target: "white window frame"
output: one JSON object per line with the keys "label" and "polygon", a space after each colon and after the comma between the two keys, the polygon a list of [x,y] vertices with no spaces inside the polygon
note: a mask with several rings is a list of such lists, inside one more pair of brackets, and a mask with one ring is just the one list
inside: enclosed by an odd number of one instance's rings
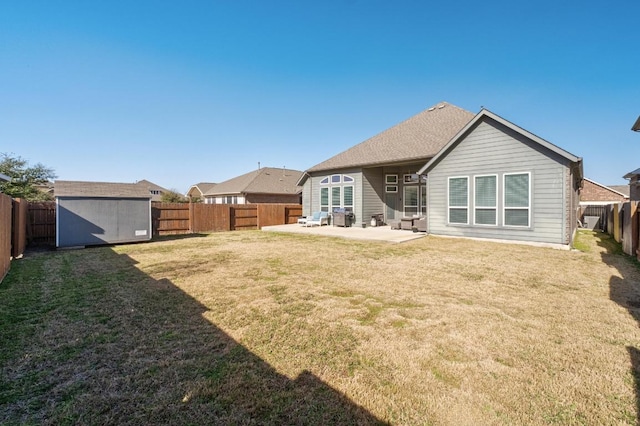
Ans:
{"label": "white window frame", "polygon": [[[342,195],[343,191],[342,190],[342,186],[335,185],[337,186],[331,186],[330,197],[330,210],[332,213],[335,208],[341,208],[342,206],[342,200],[343,202]],[[338,205],[334,204],[334,190],[338,189]]]}
{"label": "white window frame", "polygon": [[[419,215],[420,209],[421,209],[420,202],[420,191],[418,185],[407,185],[403,187],[403,217],[413,217]],[[410,205],[406,204],[408,199],[406,191],[409,189],[414,189],[416,192],[416,205]],[[411,212],[411,214],[407,214],[407,208],[415,209],[415,212]]]}
{"label": "white window frame", "polygon": [[397,185],[398,183],[398,175],[396,174],[386,174],[385,177],[385,184],[388,185]]}
{"label": "white window frame", "polygon": [[[447,186],[447,224],[455,226],[458,225],[469,225],[470,213],[470,208],[469,203],[470,193],[469,176],[452,176],[448,177]],[[450,201],[450,181],[453,179],[466,179],[467,183],[467,202],[465,207],[457,206],[451,206]],[[463,209],[463,208],[467,210],[467,220],[465,223],[461,222],[450,222],[450,213],[452,208],[455,209]]]}
{"label": "white window frame", "polygon": [[[498,226],[498,190],[499,182],[497,174],[484,174],[482,175],[477,175],[473,176],[473,192],[474,196],[473,211],[473,222],[474,226]],[[495,177],[495,206],[478,206],[476,197],[477,193],[477,186],[476,179],[484,177]],[[478,209],[483,210],[495,210],[495,223],[491,224],[477,223],[476,218],[476,212]]]}
{"label": "white window frame", "polygon": [[[344,185],[342,188],[342,207],[351,211],[353,211],[354,204],[355,200],[354,201],[355,195],[354,186],[352,185]],[[345,189],[347,188],[351,188],[351,203],[347,205],[345,198]]]}
{"label": "white window frame", "polygon": [[[525,229],[531,227],[531,219],[532,213],[531,198],[532,196],[531,191],[532,181],[531,176],[531,172],[511,172],[509,173],[504,173],[502,181],[503,188],[502,219],[502,223],[504,227]],[[506,197],[507,196],[506,185],[507,176],[511,176],[514,175],[528,175],[528,207],[506,207]],[[506,210],[527,210],[528,212],[527,218],[528,222],[526,226],[522,225],[510,225],[506,224]]]}
{"label": "white window frame", "polygon": [[[327,187],[322,187],[320,188],[319,199],[320,211],[324,211],[329,212],[331,211],[330,202],[331,201],[330,196],[331,196],[328,185]],[[326,190],[327,194],[327,204],[325,205],[322,204],[323,200],[322,198],[322,194],[323,190]]]}

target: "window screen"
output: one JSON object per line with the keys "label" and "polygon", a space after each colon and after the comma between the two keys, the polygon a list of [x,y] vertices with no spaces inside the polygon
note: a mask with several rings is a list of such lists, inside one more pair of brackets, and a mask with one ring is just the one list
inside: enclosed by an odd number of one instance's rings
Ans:
{"label": "window screen", "polygon": [[504,176],[504,219],[505,225],[512,226],[529,226],[530,210],[530,177],[528,173],[510,174]]}
{"label": "window screen", "polygon": [[468,177],[459,177],[457,178],[449,178],[449,223],[456,224],[468,224]]}
{"label": "window screen", "polygon": [[497,176],[493,175],[494,176],[479,176],[475,177],[475,223],[482,225],[497,225]]}

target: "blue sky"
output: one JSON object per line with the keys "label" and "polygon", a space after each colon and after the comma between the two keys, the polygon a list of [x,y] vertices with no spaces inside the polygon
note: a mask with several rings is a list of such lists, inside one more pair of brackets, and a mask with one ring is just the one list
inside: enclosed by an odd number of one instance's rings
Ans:
{"label": "blue sky", "polygon": [[545,0],[533,2],[495,1],[264,1],[18,1],[0,0],[0,151],[53,167],[59,179],[128,182],[144,179],[184,192],[197,181],[222,181],[265,165],[304,170],[439,102],[446,101],[476,113],[483,107],[584,159],[585,176],[605,184],[625,184],[622,174],[640,167],[640,134],[629,130],[640,114],[640,2],[632,0],[606,2]]}

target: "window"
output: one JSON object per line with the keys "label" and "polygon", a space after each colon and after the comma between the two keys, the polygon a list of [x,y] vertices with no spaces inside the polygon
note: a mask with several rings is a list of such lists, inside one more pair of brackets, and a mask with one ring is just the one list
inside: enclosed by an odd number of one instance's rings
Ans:
{"label": "window", "polygon": [[403,178],[404,179],[404,183],[412,184],[413,183],[418,183],[419,179],[419,178],[418,174],[405,174]]}
{"label": "window", "polygon": [[351,176],[339,174],[336,174],[324,177],[320,181],[320,185],[329,185],[320,188],[320,210],[329,212],[336,208],[347,208],[353,211],[354,203],[354,186],[345,184],[355,182],[355,179]]}
{"label": "window", "polygon": [[475,176],[475,192],[474,215],[474,224],[481,225],[497,225],[497,175],[491,175],[487,176]]}
{"label": "window", "polygon": [[398,183],[398,175],[392,174],[387,174],[385,177],[385,183],[387,184],[394,185]]}
{"label": "window", "polygon": [[411,217],[418,214],[418,186],[404,186],[404,217]]}
{"label": "window", "polygon": [[347,186],[343,187],[343,207],[349,211],[353,211],[353,186]]}
{"label": "window", "polygon": [[451,224],[468,224],[468,177],[453,177],[448,180],[449,187],[448,190],[448,222]]}
{"label": "window", "polygon": [[530,173],[504,174],[504,226],[530,227]]}
{"label": "window", "polygon": [[320,210],[324,212],[329,212],[329,188],[327,187],[323,187],[325,188],[320,188]]}
{"label": "window", "polygon": [[427,210],[426,208],[427,204],[427,189],[426,184],[422,186],[421,187],[421,195],[420,199],[421,213],[424,216],[426,216]]}
{"label": "window", "polygon": [[331,188],[331,204],[332,208],[339,207],[341,207],[341,187],[339,186],[335,186]]}
{"label": "window", "polygon": [[398,191],[398,186],[394,185],[389,185],[385,186],[385,192],[390,193],[397,193]]}

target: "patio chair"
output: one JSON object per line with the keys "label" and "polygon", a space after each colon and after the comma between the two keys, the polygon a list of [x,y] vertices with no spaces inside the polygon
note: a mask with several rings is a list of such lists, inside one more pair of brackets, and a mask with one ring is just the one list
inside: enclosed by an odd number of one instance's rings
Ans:
{"label": "patio chair", "polygon": [[308,227],[316,225],[320,226],[324,225],[328,225],[328,212],[314,212],[312,216],[311,217],[307,217],[304,226]]}

